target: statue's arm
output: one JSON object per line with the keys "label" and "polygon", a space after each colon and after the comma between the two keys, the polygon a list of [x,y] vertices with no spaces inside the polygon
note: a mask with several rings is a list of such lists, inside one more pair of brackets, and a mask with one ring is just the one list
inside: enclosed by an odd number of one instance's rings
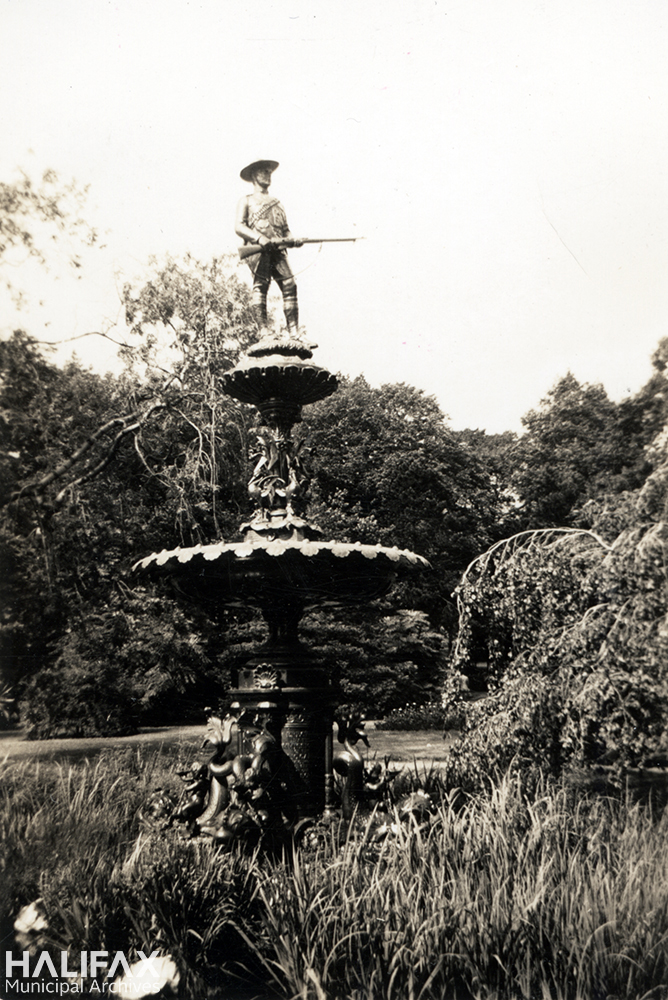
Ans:
{"label": "statue's arm", "polygon": [[284,207],[281,204],[281,207],[285,221],[286,230],[287,230],[282,239],[286,240],[296,247],[304,246],[302,242],[294,237],[290,229]]}
{"label": "statue's arm", "polygon": [[247,225],[248,217],[248,203],[245,197],[238,202],[235,225],[235,231],[238,236],[251,243],[257,243],[262,246],[270,242],[263,234],[251,228]]}

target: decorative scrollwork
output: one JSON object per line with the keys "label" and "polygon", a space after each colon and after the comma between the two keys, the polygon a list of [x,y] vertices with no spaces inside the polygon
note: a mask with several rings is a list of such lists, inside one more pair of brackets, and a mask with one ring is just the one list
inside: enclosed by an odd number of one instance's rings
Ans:
{"label": "decorative scrollwork", "polygon": [[248,487],[249,495],[263,508],[286,508],[303,493],[308,479],[304,463],[308,450],[303,439],[294,440],[283,429],[263,426],[256,431],[259,450],[251,455],[251,461],[255,463]]}

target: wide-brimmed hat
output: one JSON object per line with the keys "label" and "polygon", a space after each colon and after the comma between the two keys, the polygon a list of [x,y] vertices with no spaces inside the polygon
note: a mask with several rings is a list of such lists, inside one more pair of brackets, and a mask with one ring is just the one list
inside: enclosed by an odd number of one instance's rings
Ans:
{"label": "wide-brimmed hat", "polygon": [[253,174],[258,168],[267,167],[273,172],[280,164],[276,161],[263,159],[254,161],[240,171],[240,177],[245,181],[251,182]]}

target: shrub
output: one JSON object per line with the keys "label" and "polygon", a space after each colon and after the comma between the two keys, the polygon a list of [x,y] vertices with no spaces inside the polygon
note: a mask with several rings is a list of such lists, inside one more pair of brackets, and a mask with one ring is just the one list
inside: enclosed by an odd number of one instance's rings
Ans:
{"label": "shrub", "polygon": [[226,676],[212,661],[190,614],[160,597],[144,594],[138,597],[126,595],[101,612],[91,609],[56,645],[57,658],[34,675],[23,685],[22,712],[29,739],[91,736],[120,736],[136,732],[139,726],[182,723],[191,719],[200,722],[202,708],[223,696]]}
{"label": "shrub", "polygon": [[395,709],[377,723],[376,727],[380,730],[405,731],[457,729],[463,724],[464,714],[461,707],[457,706],[447,707],[441,702],[430,702],[423,704],[411,704]]}
{"label": "shrub", "polygon": [[89,737],[129,735],[138,731],[139,716],[132,698],[132,689],[127,678],[119,677],[111,665],[103,662],[81,662],[77,656],[63,656],[52,666],[44,669],[32,677],[26,686],[22,703],[22,715],[28,739],[44,739],[64,737]]}

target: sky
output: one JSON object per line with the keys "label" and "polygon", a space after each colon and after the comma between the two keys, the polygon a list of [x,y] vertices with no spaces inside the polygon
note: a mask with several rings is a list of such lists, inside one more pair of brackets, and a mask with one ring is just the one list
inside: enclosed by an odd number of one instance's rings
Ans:
{"label": "sky", "polygon": [[[477,427],[492,432],[521,429],[521,419],[569,369],[581,382],[602,383],[614,400],[639,390],[651,373],[650,356],[666,330],[668,310],[668,5],[662,0],[324,0],[0,0],[0,180],[11,183],[21,169],[37,178],[46,167],[89,187],[86,216],[102,235],[76,278],[56,259],[47,273],[26,263],[10,276],[25,287],[28,305],[18,314],[3,300],[0,333],[21,326],[36,337],[60,342],[95,329],[123,336],[118,291],[125,281],[141,282],[151,256],[192,254],[203,260],[235,250],[234,217],[237,200],[249,189],[238,176],[245,163],[264,157],[280,161],[271,189],[284,203],[293,233],[308,237],[364,236],[362,242],[303,247],[290,252],[299,290],[301,321],[318,347],[315,362],[352,376],[363,373],[372,384],[404,381],[435,395],[454,428]],[[64,343],[56,357],[76,354],[101,371],[116,364],[111,342],[95,337]]]}

